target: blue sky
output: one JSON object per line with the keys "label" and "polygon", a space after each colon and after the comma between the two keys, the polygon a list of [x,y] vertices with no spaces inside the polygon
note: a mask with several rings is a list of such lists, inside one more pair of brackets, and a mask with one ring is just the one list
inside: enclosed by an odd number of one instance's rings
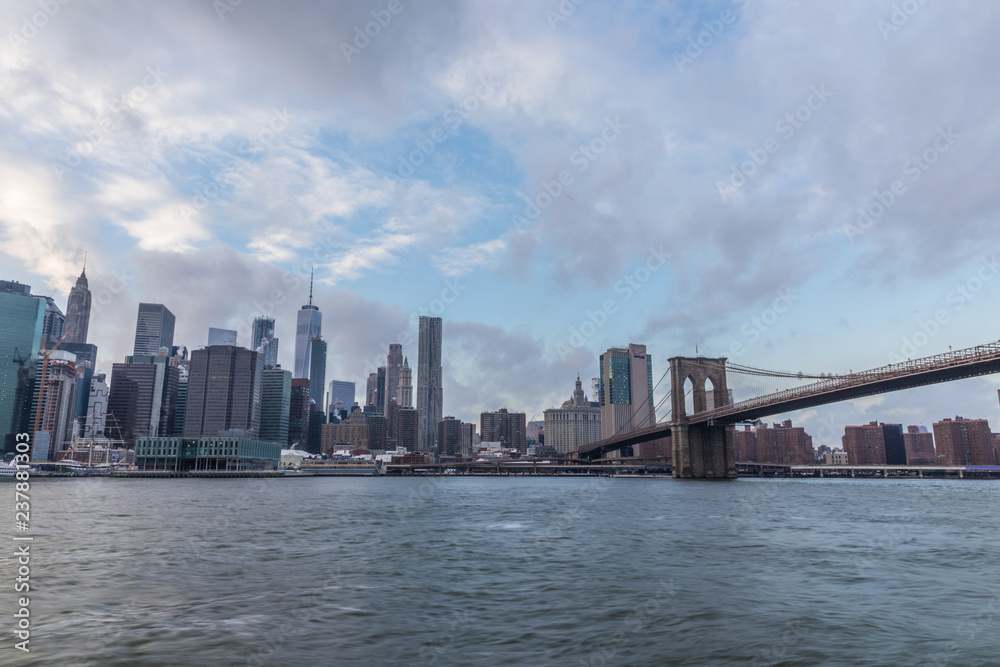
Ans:
{"label": "blue sky", "polygon": [[[996,221],[1000,194],[996,187],[999,8],[971,3],[846,2],[827,5],[746,0],[697,2],[549,3],[401,2],[388,14],[389,3],[224,3],[73,3],[39,18],[37,2],[6,2],[0,10],[0,256],[4,278],[21,280],[64,301],[86,254],[94,299],[104,295],[90,326],[104,369],[129,353],[138,301],[165,302],[178,316],[177,343],[203,345],[210,326],[238,328],[274,299],[282,365],[291,367],[295,310],[307,300],[307,266],[316,263],[316,294],[331,352],[328,377],[362,381],[384,345],[415,334],[410,316],[431,311],[444,317],[445,413],[476,421],[479,411],[507,406],[535,417],[569,397],[577,373],[594,376],[599,352],[612,345],[646,343],[658,378],[673,354],[731,356],[748,365],[808,372],[841,372],[886,364],[941,310],[946,320],[914,350],[920,356],[997,339]],[[957,414],[1000,422],[994,377],[843,404],[791,416],[810,429],[878,420],[924,424]],[[783,313],[769,313],[780,293],[788,300]]]}

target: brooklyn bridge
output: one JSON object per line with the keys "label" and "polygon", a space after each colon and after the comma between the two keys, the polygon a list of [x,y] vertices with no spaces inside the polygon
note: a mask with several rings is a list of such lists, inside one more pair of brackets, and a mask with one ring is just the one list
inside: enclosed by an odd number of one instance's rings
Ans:
{"label": "brooklyn bridge", "polygon": [[[727,358],[672,357],[669,362],[670,389],[660,404],[669,405],[666,415],[654,425],[637,428],[588,445],[580,450],[581,459],[592,460],[628,455],[634,445],[667,437],[671,438],[674,478],[735,478],[737,474],[732,425],[766,416],[933,384],[987,375],[1000,372],[1000,341],[974,347],[888,365],[856,373],[815,375],[768,370],[727,362]],[[730,389],[733,385],[752,386],[749,396],[734,402]],[[776,388],[782,383],[800,385],[789,388]]]}

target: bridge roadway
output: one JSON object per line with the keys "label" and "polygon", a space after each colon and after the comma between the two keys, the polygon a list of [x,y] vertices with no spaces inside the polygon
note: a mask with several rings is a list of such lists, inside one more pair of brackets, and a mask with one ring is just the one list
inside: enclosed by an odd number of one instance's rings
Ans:
{"label": "bridge roadway", "polygon": [[[687,416],[683,422],[689,426],[705,424],[731,424],[832,403],[950,381],[982,376],[1000,372],[1000,342],[988,344],[881,367],[862,372],[825,378],[801,387],[776,392]],[[671,423],[663,423],[636,430],[593,443],[580,450],[579,455],[584,459],[603,458],[608,452],[671,435]]]}

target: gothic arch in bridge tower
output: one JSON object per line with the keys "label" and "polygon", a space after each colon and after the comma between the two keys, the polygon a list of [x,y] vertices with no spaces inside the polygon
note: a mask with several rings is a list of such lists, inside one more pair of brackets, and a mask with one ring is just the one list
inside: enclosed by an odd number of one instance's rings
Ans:
{"label": "gothic arch in bridge tower", "polygon": [[[726,378],[726,358],[697,358],[674,357],[669,359],[671,376],[671,430],[674,476],[682,478],[713,478],[726,479],[736,477],[735,451],[729,425],[696,419],[692,425],[690,417],[707,411],[706,386],[710,386],[713,393],[713,407],[717,408],[729,405],[729,393]],[[688,414],[686,403],[686,384],[689,380],[692,385],[692,414]]]}

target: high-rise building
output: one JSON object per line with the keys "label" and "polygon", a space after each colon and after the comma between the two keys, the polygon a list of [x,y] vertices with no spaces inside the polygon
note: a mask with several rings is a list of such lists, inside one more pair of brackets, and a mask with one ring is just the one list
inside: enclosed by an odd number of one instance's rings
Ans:
{"label": "high-rise building", "polygon": [[462,422],[460,431],[461,435],[460,452],[462,456],[471,456],[474,448],[477,444],[476,433],[476,425],[473,423],[466,423]]}
{"label": "high-rise building", "polygon": [[369,449],[369,426],[360,410],[352,412],[349,418],[341,422],[324,424],[321,433],[321,452],[330,453],[338,449],[350,447],[357,449]]}
{"label": "high-rise building", "polygon": [[306,447],[306,451],[313,454],[321,454],[322,427],[327,423],[326,413],[319,409],[310,398],[309,428]]}
{"label": "high-rise building", "polygon": [[885,424],[881,424],[883,432],[883,439],[886,455],[886,464],[891,465],[906,465],[907,459],[906,455],[903,428],[901,424]]}
{"label": "high-rise building", "polygon": [[994,439],[987,420],[983,419],[965,419],[957,416],[955,419],[945,419],[933,424],[933,433],[938,459],[944,465],[955,465],[988,466],[997,465]]}
{"label": "high-rise building", "polygon": [[37,361],[36,376],[38,380],[35,384],[31,419],[33,433],[43,431],[50,434],[47,439],[34,438],[36,447],[42,442],[48,442],[49,446],[48,450],[43,452],[33,447],[32,460],[48,460],[55,451],[63,448],[73,435],[72,426],[75,415],[75,394],[77,382],[75,354],[59,349],[50,352],[47,365],[42,358]]}
{"label": "high-rise building", "polygon": [[261,403],[260,440],[279,443],[285,446],[288,441],[291,401],[292,373],[279,367],[265,367],[262,372],[262,388]]}
{"label": "high-rise building", "polygon": [[90,395],[90,387],[96,365],[98,348],[94,345],[85,343],[69,343],[64,341],[58,349],[72,353],[76,356],[77,386],[75,394],[74,418],[77,422],[76,434],[80,434],[88,418],[88,403]]}
{"label": "high-rise building", "polygon": [[395,440],[395,412],[399,405],[398,394],[400,377],[404,358],[401,344],[393,343],[389,345],[387,359],[385,384],[386,390],[385,413],[388,419],[388,439]]}
{"label": "high-rise building", "polygon": [[387,419],[383,414],[370,415],[367,420],[369,437],[368,448],[374,450],[380,450],[384,451],[387,447]]}
{"label": "high-rise building", "polygon": [[178,370],[178,384],[176,408],[172,431],[175,436],[182,436],[184,429],[184,424],[186,417],[189,373],[189,362],[177,363],[179,357],[174,357],[171,362]]}
{"label": "high-rise building", "polygon": [[233,330],[210,327],[208,335],[208,346],[221,345],[226,345],[237,346],[237,332]]}
{"label": "high-rise building", "polygon": [[259,354],[246,348],[229,345],[218,345],[192,351],[188,383],[188,395],[183,438],[196,438],[218,436],[222,432],[242,431],[247,438],[258,439],[260,429],[262,378],[263,365]]}
{"label": "high-rise building", "polygon": [[275,319],[266,317],[256,317],[253,322],[251,341],[251,348],[261,354],[263,359],[264,368],[273,368],[277,366],[278,343],[279,339],[274,336],[275,330]]}
{"label": "high-rise building", "polygon": [[911,424],[903,435],[907,465],[932,465],[937,463],[937,457],[934,444],[934,436],[924,427],[919,427]]}
{"label": "high-rise building", "polygon": [[303,449],[307,446],[309,431],[310,412],[309,407],[309,380],[305,378],[292,378],[289,418],[288,445],[297,445]]}
{"label": "high-rise building", "polygon": [[885,436],[882,426],[874,420],[867,425],[853,426],[845,426],[845,433],[842,438],[843,448],[847,454],[849,463],[853,465],[887,465],[886,457]]}
{"label": "high-rise building", "polygon": [[610,348],[600,356],[600,376],[599,399],[601,410],[602,440],[616,435],[651,426],[656,424],[652,387],[652,355],[647,354],[645,345],[631,344],[626,348]]}
{"label": "high-rise building", "polygon": [[544,411],[544,421],[545,443],[554,448],[559,453],[566,453],[579,450],[583,446],[602,439],[601,418],[601,408],[588,401],[578,374],[574,391],[570,399],[564,402],[560,408],[552,408]]}
{"label": "high-rise building", "polygon": [[356,384],[353,382],[338,380],[332,380],[329,384],[329,402],[331,406],[341,404],[349,413],[351,408],[355,403]]}
{"label": "high-rise building", "polygon": [[74,286],[71,290],[68,298],[64,332],[67,334],[64,342],[82,344],[87,343],[92,297],[85,271],[85,262],[84,267]]}
{"label": "high-rise building", "polygon": [[404,448],[410,452],[419,450],[419,419],[418,412],[415,408],[409,407],[401,407],[397,410],[396,439],[397,448]]}
{"label": "high-rise building", "polygon": [[175,419],[179,374],[178,368],[169,364],[169,359],[164,355],[133,355],[126,358],[126,363],[113,363],[107,411],[106,432],[109,437],[124,440],[128,446],[134,445],[138,437],[167,437],[175,435],[172,431]]}
{"label": "high-rise building", "polygon": [[378,367],[376,374],[376,399],[375,404],[377,413],[385,415],[386,413],[386,367]]}
{"label": "high-rise building", "polygon": [[0,442],[6,452],[14,451],[16,433],[28,432],[31,406],[31,387],[35,379],[36,360],[39,354],[44,323],[45,307],[43,302],[30,296],[30,286],[10,281],[0,281]]}
{"label": "high-rise building", "polygon": [[811,464],[816,460],[811,437],[802,427],[794,427],[790,419],[780,423],[774,423],[772,428],[760,420],[752,426],[747,425],[743,430],[735,430],[732,435],[738,461],[786,464]]}
{"label": "high-rise building", "polygon": [[481,412],[480,433],[483,442],[502,442],[504,448],[516,448],[523,454],[526,450],[527,445],[526,430],[526,413],[510,413],[505,407],[496,412]]}
{"label": "high-rise building", "polygon": [[377,400],[377,384],[378,374],[373,372],[368,375],[366,386],[365,406],[371,406],[374,410]]}
{"label": "high-rise building", "polygon": [[441,420],[443,411],[442,366],[442,319],[437,317],[420,316],[418,338],[418,368],[417,405],[420,421],[420,446],[422,450],[433,450],[436,433],[436,424]]}
{"label": "high-rise building", "polygon": [[439,454],[445,456],[455,456],[461,454],[462,446],[462,421],[453,417],[447,416],[437,423],[437,445]]}
{"label": "high-rise building", "polygon": [[601,381],[599,377],[591,378],[592,388],[591,400],[599,404],[600,400],[600,391]]}
{"label": "high-rise building", "polygon": [[105,433],[106,417],[108,405],[109,391],[104,372],[94,376],[90,384],[87,408],[87,413],[82,434],[84,438],[90,439],[103,437]]}
{"label": "high-rise building", "polygon": [[45,309],[43,329],[43,337],[46,342],[46,347],[51,349],[62,337],[64,331],[65,321],[65,317],[51,296],[35,296],[45,303]]}
{"label": "high-rise building", "polygon": [[312,345],[309,376],[310,382],[310,397],[320,411],[324,410],[325,403],[324,398],[324,390],[326,386],[325,378],[327,361],[327,343],[323,340],[321,336],[315,336],[312,341]]}
{"label": "high-rise building", "polygon": [[408,364],[408,360],[404,356],[403,364],[400,370],[397,393],[397,400],[399,408],[413,408],[413,402],[412,371]]}
{"label": "high-rise building", "polygon": [[161,304],[149,303],[139,303],[133,356],[157,356],[161,348],[167,348],[168,353],[172,350],[175,322],[175,317],[171,311]]}
{"label": "high-rise building", "polygon": [[295,346],[294,379],[310,378],[309,374],[312,366],[312,348],[313,340],[320,336],[322,332],[322,315],[317,306],[313,305],[313,278],[311,274],[310,281],[309,303],[302,306],[297,316],[297,324]]}

